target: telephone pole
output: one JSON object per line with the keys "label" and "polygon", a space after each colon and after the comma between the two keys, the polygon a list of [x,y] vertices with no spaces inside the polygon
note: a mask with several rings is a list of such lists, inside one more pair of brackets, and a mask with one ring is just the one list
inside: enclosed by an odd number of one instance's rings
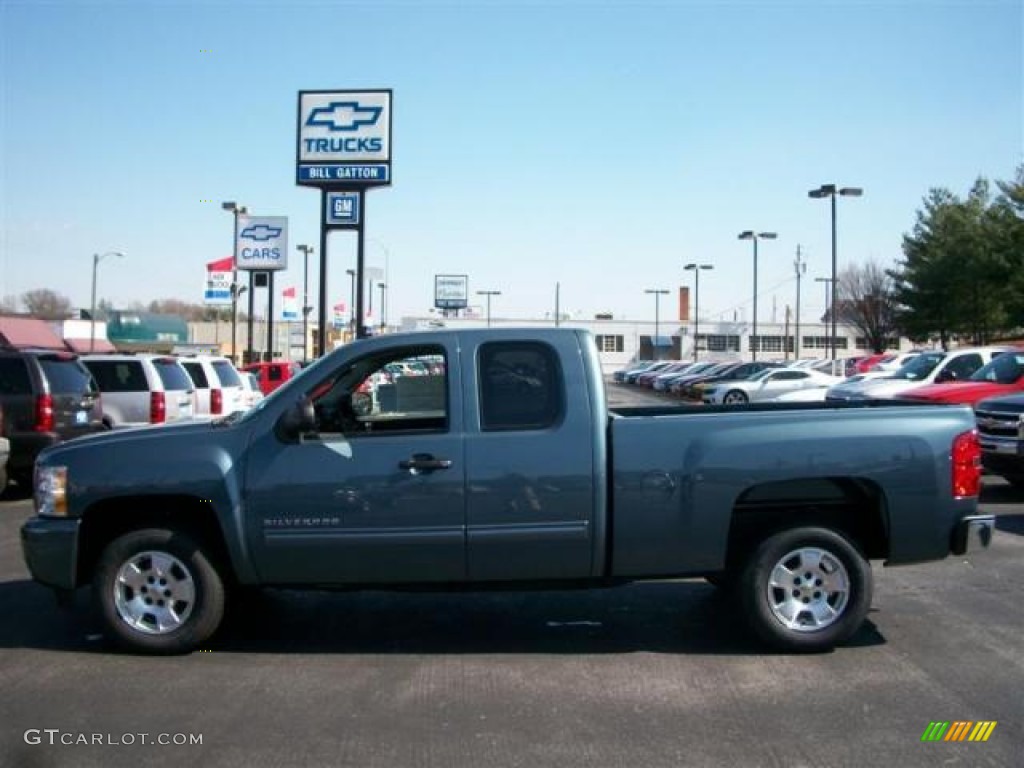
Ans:
{"label": "telephone pole", "polygon": [[794,361],[800,359],[800,322],[801,300],[801,280],[806,271],[806,262],[802,261],[801,256],[801,246],[799,243],[796,248],[796,257],[794,262],[794,266],[796,275],[796,297],[795,320],[795,329]]}

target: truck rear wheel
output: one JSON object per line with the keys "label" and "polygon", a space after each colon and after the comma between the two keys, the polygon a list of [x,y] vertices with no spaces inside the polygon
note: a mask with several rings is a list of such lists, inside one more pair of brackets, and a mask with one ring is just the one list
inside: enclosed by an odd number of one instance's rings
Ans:
{"label": "truck rear wheel", "polygon": [[794,652],[818,652],[830,650],[850,637],[860,628],[869,610],[872,596],[872,579],[870,565],[853,543],[834,530],[807,527],[792,529],[775,534],[763,541],[751,555],[742,573],[739,585],[744,611],[755,632],[765,641],[779,649]]}
{"label": "truck rear wheel", "polygon": [[163,529],[144,529],[122,535],[108,544],[100,556],[94,578],[94,597],[108,635],[117,644],[129,650],[153,654],[171,654],[188,653],[210,638],[221,622],[224,610],[224,586],[220,575],[202,546],[185,534]]}

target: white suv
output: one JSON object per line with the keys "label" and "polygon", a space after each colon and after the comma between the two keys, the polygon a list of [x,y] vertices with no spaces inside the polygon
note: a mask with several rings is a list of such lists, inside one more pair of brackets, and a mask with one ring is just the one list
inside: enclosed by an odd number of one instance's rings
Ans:
{"label": "white suv", "polygon": [[155,354],[93,354],[79,358],[92,374],[100,391],[104,423],[109,428],[133,427],[173,422],[192,418],[194,405],[194,387],[188,375],[175,357]]}
{"label": "white suv", "polygon": [[249,406],[243,397],[244,387],[238,371],[227,358],[200,355],[177,358],[192,380],[196,393],[195,417],[200,418],[216,418],[240,410],[247,410]]}

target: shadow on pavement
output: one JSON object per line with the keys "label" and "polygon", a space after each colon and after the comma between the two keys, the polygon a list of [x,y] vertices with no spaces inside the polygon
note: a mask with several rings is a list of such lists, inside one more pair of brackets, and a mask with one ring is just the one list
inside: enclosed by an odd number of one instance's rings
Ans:
{"label": "shadow on pavement", "polygon": [[[677,581],[632,585],[604,590],[551,592],[419,593],[291,591],[269,590],[246,597],[233,606],[211,647],[219,652],[277,653],[566,654],[610,654],[641,652],[722,655],[760,655],[766,652],[736,615],[736,606],[703,581]],[[87,589],[79,590],[69,611],[59,609],[49,590],[29,581],[0,582],[0,602],[13,620],[0,623],[0,647],[99,653],[111,652],[102,640]],[[870,621],[845,647],[872,647],[886,642]]]}

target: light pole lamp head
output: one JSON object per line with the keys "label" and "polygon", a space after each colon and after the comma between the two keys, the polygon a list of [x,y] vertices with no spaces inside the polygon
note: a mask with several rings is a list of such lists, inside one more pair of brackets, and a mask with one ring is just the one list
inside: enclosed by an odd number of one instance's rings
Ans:
{"label": "light pole lamp head", "polygon": [[757,234],[757,239],[777,239],[777,233],[773,232],[761,232]]}
{"label": "light pole lamp head", "polygon": [[756,236],[753,230],[746,230],[738,234],[738,239],[745,240],[750,240],[755,239]]}
{"label": "light pole lamp head", "polygon": [[223,210],[233,211],[237,210],[237,206],[236,202],[232,201],[226,201],[221,203]]}
{"label": "light pole lamp head", "polygon": [[839,190],[839,194],[843,196],[859,197],[863,195],[863,188],[845,187]]}
{"label": "light pole lamp head", "polygon": [[808,191],[808,196],[812,198],[824,198],[833,196],[836,192],[836,184],[826,184],[819,187],[820,188]]}

